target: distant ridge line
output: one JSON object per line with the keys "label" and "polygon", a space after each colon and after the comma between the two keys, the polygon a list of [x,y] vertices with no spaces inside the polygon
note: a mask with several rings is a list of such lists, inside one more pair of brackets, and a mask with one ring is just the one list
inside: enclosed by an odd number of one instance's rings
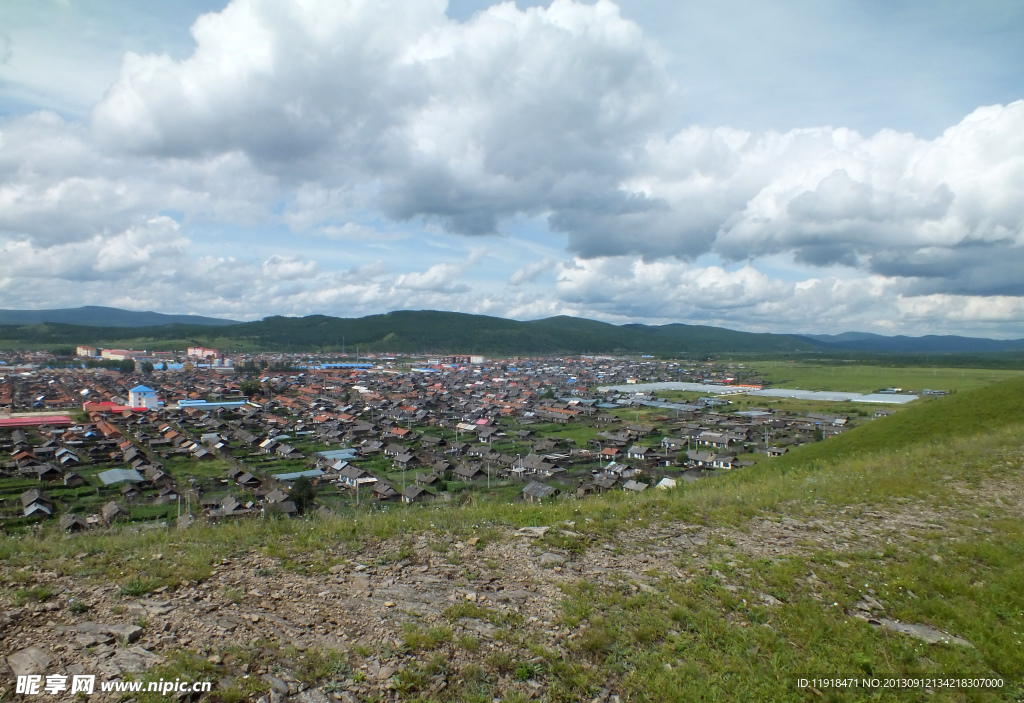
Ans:
{"label": "distant ridge line", "polygon": [[682,324],[648,325],[636,323],[620,325],[566,316],[527,321],[519,321],[484,315],[426,310],[392,312],[355,318],[341,318],[322,315],[299,317],[270,316],[254,323],[199,316],[130,311],[92,305],[75,309],[23,311],[0,310],[0,333],[6,340],[42,345],[106,344],[116,346],[123,340],[144,340],[145,345],[160,349],[160,340],[215,346],[236,341],[247,349],[289,351],[327,351],[358,346],[367,351],[390,351],[402,353],[507,354],[614,354],[709,355],[733,353],[810,353],[833,354],[844,351],[891,354],[968,354],[1024,351],[1024,340],[999,340],[953,336],[893,337],[856,332],[839,335],[806,335],[745,332],[710,326]]}
{"label": "distant ridge line", "polygon": [[212,326],[238,324],[239,321],[188,314],[167,314],[149,311],[133,311],[110,307],[96,306],[84,306],[79,308],[32,310],[0,310],[0,325],[27,325],[53,323],[103,327],[156,327],[174,324],[182,324]]}

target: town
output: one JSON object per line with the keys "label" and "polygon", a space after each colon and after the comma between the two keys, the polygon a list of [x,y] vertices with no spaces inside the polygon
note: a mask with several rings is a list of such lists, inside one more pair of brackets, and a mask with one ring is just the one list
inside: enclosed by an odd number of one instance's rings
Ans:
{"label": "town", "polygon": [[202,346],[162,353],[79,347],[75,359],[61,359],[44,352],[4,352],[0,366],[0,518],[7,532],[36,529],[49,520],[70,533],[122,522],[189,525],[191,521],[294,516],[302,513],[386,509],[395,503],[460,502],[472,493],[498,500],[566,500],[609,491],[667,489],[729,470],[751,470],[801,444],[825,440],[856,424],[894,412],[881,404],[817,403],[755,394],[768,391],[756,370],[743,364],[591,356],[491,359],[480,356],[435,356],[264,354],[231,356]]}

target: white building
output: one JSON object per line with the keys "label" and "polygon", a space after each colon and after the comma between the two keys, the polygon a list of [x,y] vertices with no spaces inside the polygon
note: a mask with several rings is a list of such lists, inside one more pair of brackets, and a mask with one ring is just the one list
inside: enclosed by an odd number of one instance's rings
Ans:
{"label": "white building", "polygon": [[129,406],[133,408],[140,408],[153,409],[159,407],[159,401],[156,391],[144,385],[139,385],[129,390]]}

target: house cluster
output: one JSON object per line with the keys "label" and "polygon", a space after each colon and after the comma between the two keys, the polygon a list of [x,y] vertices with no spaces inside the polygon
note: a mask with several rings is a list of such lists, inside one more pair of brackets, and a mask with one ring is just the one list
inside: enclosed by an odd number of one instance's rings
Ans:
{"label": "house cluster", "polygon": [[[145,375],[98,368],[35,368],[5,377],[0,389],[19,399],[29,391],[85,411],[89,418],[0,433],[0,493],[4,477],[37,480],[43,485],[93,489],[104,499],[77,510],[87,525],[109,522],[102,514],[110,507],[112,521],[145,507],[176,504],[182,497],[213,520],[298,510],[288,496],[294,481],[302,477],[355,501],[417,503],[450,497],[451,491],[498,484],[519,486],[526,501],[568,495],[583,497],[611,490],[639,491],[749,464],[750,453],[778,456],[792,446],[845,431],[849,419],[818,414],[791,416],[762,408],[730,413],[727,401],[711,398],[672,404],[649,394],[596,391],[598,387],[641,382],[675,380],[724,384],[761,382],[753,371],[715,365],[598,357],[486,359],[471,356],[376,358],[363,363],[331,362],[305,354],[246,357],[239,374],[226,375],[199,364]],[[34,500],[17,508],[22,518],[53,514],[53,505]],[[212,358],[211,349],[189,349],[197,359]],[[105,468],[82,479],[83,467]],[[0,504],[5,516],[13,515],[16,506]]]}
{"label": "house cluster", "polygon": [[[20,508],[4,498],[0,498],[0,514],[4,518],[54,516],[57,504],[76,513],[95,508],[96,512],[73,524],[74,529],[112,521],[129,515],[128,509],[117,501],[129,504],[136,503],[144,491],[151,493],[153,503],[160,504],[177,500],[178,494],[174,478],[163,471],[163,466],[133,444],[112,421],[95,412],[88,422],[76,424],[64,422],[57,426],[43,423],[34,425],[26,419],[25,426],[12,429],[6,436],[0,435],[0,452],[11,458],[0,465],[0,492],[5,484],[22,485],[27,482],[39,485],[20,494]],[[58,504],[51,497],[50,490],[61,495]]]}

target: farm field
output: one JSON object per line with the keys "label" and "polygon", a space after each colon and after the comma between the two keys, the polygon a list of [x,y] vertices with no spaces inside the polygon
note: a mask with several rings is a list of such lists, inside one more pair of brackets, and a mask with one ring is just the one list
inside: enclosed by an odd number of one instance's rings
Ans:
{"label": "farm field", "polygon": [[1024,376],[1024,370],[954,368],[918,366],[892,367],[855,364],[827,364],[766,360],[744,363],[746,369],[755,369],[771,386],[809,390],[829,390],[868,393],[884,388],[895,387],[919,391],[925,388],[951,391],[965,391]]}

